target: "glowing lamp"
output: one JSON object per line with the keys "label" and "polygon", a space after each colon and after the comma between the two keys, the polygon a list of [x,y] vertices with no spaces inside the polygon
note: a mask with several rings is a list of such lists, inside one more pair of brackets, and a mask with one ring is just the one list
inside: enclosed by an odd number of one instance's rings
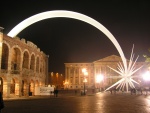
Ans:
{"label": "glowing lamp", "polygon": [[143,75],[143,79],[146,81],[150,81],[150,72],[148,71]]}

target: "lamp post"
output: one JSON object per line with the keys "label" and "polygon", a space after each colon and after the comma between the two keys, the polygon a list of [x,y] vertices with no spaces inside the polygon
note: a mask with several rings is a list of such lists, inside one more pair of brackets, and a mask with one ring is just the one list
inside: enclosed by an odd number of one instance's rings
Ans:
{"label": "lamp post", "polygon": [[56,87],[58,88],[59,85],[58,80],[58,73],[56,73]]}
{"label": "lamp post", "polygon": [[99,85],[99,91],[102,91],[100,89],[100,82],[103,81],[104,77],[102,74],[98,74],[97,76],[96,74],[96,83],[98,83]]}
{"label": "lamp post", "polygon": [[143,79],[145,83],[143,84],[145,84],[144,87],[144,88],[146,92],[146,96],[148,94],[149,88],[150,76],[150,71],[148,70],[147,72],[143,74]]}
{"label": "lamp post", "polygon": [[87,81],[87,79],[85,77],[83,81],[84,83],[84,95],[86,95],[85,90],[85,84]]}
{"label": "lamp post", "polygon": [[150,81],[150,72],[148,70],[147,72],[143,74],[143,79],[146,81]]}
{"label": "lamp post", "polygon": [[86,77],[88,76],[88,73],[86,68],[83,68],[82,71],[84,75],[84,81],[83,79],[84,87],[84,96],[86,94],[85,91],[85,84],[87,81]]}
{"label": "lamp post", "polygon": [[142,77],[143,77],[144,82],[145,86],[149,86],[150,78],[150,71],[148,69],[148,71],[144,73]]}

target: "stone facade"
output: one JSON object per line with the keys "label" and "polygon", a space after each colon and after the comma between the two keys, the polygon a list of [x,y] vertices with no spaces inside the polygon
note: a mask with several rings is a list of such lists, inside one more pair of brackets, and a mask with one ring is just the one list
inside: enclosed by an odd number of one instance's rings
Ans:
{"label": "stone facade", "polygon": [[[106,57],[102,59],[89,63],[65,63],[65,88],[72,89],[83,89],[85,87],[88,89],[102,88],[105,89],[110,86],[114,83],[120,79],[115,78],[115,79],[110,77],[113,76],[119,76],[118,74],[109,68],[110,67],[117,69],[118,63],[120,62],[122,63],[121,57],[115,55],[111,55],[111,56]],[[135,73],[133,76],[135,75],[137,76],[141,76],[145,69],[145,62],[136,62],[136,68],[140,67],[140,66],[144,65],[144,67]],[[86,68],[88,73],[88,76],[86,77],[87,81],[85,84],[86,86],[84,86],[84,81],[83,83],[84,77],[84,75],[82,71],[83,68]],[[103,81],[99,82],[101,83],[96,83],[96,77],[98,74],[102,74],[104,77]],[[137,81],[141,80],[137,78]]]}
{"label": "stone facade", "polygon": [[24,39],[20,39],[19,37],[12,38],[8,36],[3,34],[0,38],[4,40],[2,40],[2,45],[1,49],[2,49],[1,55],[1,59],[0,78],[0,91],[3,92],[3,97],[25,96],[35,95],[34,94],[35,87],[41,86],[45,86],[48,73],[48,56],[44,53],[33,43]]}

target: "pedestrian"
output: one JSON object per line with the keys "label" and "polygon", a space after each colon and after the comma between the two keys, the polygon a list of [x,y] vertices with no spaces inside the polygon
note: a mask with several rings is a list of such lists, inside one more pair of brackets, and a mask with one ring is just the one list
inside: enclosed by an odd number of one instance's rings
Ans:
{"label": "pedestrian", "polygon": [[54,89],[54,98],[56,95],[56,89]]}
{"label": "pedestrian", "polygon": [[58,89],[54,89],[54,97],[57,97],[58,95]]}
{"label": "pedestrian", "polygon": [[134,92],[136,96],[136,89],[134,87]]}
{"label": "pedestrian", "polygon": [[56,92],[56,98],[58,95],[58,89],[56,89],[55,94]]}
{"label": "pedestrian", "polygon": [[4,108],[4,103],[3,99],[2,92],[0,92],[0,113],[2,113],[2,109]]}
{"label": "pedestrian", "polygon": [[75,90],[75,96],[77,94],[77,90]]}

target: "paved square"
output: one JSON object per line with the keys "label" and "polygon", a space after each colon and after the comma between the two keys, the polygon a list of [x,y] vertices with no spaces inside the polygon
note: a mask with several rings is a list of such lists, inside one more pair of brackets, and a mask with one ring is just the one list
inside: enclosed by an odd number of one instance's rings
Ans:
{"label": "paved square", "polygon": [[139,95],[141,94],[134,95],[136,94],[131,95],[130,93],[126,94],[127,93],[121,94],[123,93],[111,94],[107,92],[103,93],[98,93],[90,95],[83,96],[79,95],[65,95],[61,94],[57,96],[59,97],[49,96],[41,96],[35,97],[35,96],[27,98],[17,99],[4,99],[6,107],[3,109],[2,113],[150,113],[150,95]]}

